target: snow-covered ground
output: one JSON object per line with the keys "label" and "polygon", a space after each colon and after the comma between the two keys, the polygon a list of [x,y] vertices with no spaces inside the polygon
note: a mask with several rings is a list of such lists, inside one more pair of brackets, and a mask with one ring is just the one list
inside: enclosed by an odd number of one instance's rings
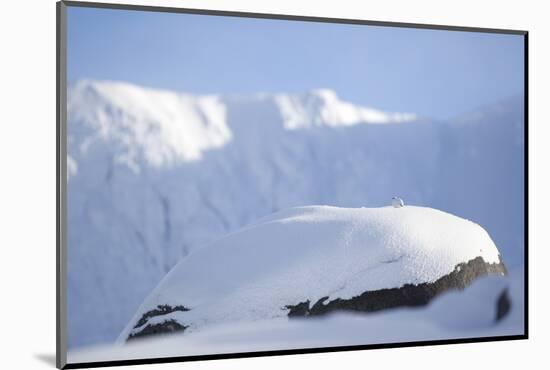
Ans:
{"label": "snow-covered ground", "polygon": [[148,294],[177,262],[215,240],[276,211],[298,206],[321,204],[344,207],[375,207],[388,205],[392,196],[399,195],[409,204],[436,208],[478,223],[490,234],[508,267],[521,266],[523,261],[523,99],[512,99],[461,117],[452,122],[435,122],[407,113],[388,113],[343,102],[331,90],[316,90],[300,94],[259,94],[252,96],[197,96],[150,89],[114,82],[81,81],[70,87],[68,97],[68,333],[70,348],[97,343],[114,341]]}
{"label": "snow-covered ground", "polygon": [[[425,308],[396,309],[367,315],[337,313],[322,318],[292,319],[282,318],[252,322],[227,323],[207,328],[191,335],[175,334],[115,345],[106,345],[68,352],[68,362],[72,363],[180,356],[251,352],[258,351],[316,348],[448,339],[456,339],[503,336],[523,334],[524,321],[523,280],[523,269],[516,269],[507,277],[488,277],[479,279],[464,291],[449,292],[437,298]],[[511,301],[510,313],[503,319],[495,322],[495,302],[506,288]]]}

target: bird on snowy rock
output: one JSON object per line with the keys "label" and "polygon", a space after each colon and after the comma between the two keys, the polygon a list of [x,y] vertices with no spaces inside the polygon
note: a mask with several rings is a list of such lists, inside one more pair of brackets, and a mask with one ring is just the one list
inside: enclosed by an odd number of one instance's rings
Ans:
{"label": "bird on snowy rock", "polygon": [[399,208],[404,207],[404,202],[401,198],[397,197],[392,197],[392,206],[395,208]]}

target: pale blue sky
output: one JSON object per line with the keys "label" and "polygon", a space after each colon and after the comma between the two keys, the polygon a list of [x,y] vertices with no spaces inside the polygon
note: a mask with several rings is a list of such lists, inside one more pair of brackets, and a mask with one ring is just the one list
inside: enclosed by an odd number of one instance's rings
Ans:
{"label": "pale blue sky", "polygon": [[523,36],[480,33],[274,20],[68,7],[68,83],[82,78],[120,80],[145,86],[163,88],[200,94],[205,93],[297,92],[323,87],[334,89],[342,99],[385,110],[411,112],[439,119],[449,118],[484,104],[523,93]]}

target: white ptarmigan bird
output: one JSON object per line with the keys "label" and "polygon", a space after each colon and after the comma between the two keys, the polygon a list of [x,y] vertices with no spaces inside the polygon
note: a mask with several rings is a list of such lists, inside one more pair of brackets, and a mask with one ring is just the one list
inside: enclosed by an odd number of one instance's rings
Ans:
{"label": "white ptarmigan bird", "polygon": [[397,197],[392,197],[392,206],[395,208],[399,208],[404,207],[404,202],[401,198]]}

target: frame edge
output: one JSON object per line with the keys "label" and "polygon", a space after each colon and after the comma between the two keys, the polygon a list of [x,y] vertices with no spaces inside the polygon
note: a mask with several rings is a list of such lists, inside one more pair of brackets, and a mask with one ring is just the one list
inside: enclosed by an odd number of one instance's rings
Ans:
{"label": "frame edge", "polygon": [[260,13],[254,12],[222,10],[198,8],[188,8],[165,6],[141,5],[122,3],[117,3],[70,0],[62,0],[66,6],[116,10],[144,11],[157,12],[180,13],[204,15],[238,17],[279,20],[331,23],[365,25],[385,27],[413,28],[435,30],[466,32],[474,32],[504,34],[517,35],[523,35],[527,34],[527,30],[487,28],[471,26],[458,26],[437,24],[417,23],[412,23],[393,21],[385,21],[367,20],[348,18],[337,18],[318,16],[307,16],[292,14]]}
{"label": "frame edge", "polygon": [[[529,340],[528,301],[529,260],[528,251],[529,218],[528,197],[529,172],[528,159],[529,155],[528,118],[529,105],[528,72],[529,68],[528,43],[529,30],[498,29],[409,23],[307,16],[284,14],[274,14],[219,10],[107,3],[60,0],[56,4],[56,222],[56,367],[60,369],[101,367],[214,360],[323,353],[377,349],[414,347],[455,344],[493,342],[507,340]],[[524,37],[524,126],[525,140],[524,159],[525,163],[524,176],[525,217],[524,278],[525,289],[524,294],[524,334],[508,336],[450,340],[396,343],[335,347],[325,347],[310,349],[297,349],[238,353],[234,354],[207,355],[141,359],[104,361],[87,363],[67,363],[67,302],[66,298],[67,278],[67,244],[66,240],[67,224],[66,204],[67,194],[67,154],[66,141],[67,109],[67,6],[78,7],[194,14],[315,22],[354,24],[388,27],[415,28],[438,30],[520,35]]]}
{"label": "frame edge", "polygon": [[67,21],[66,4],[60,0],[56,5],[56,209],[56,334],[56,368],[63,369],[67,364],[67,317],[66,294],[66,268],[67,264],[66,257],[66,188],[66,84],[66,51]]}

